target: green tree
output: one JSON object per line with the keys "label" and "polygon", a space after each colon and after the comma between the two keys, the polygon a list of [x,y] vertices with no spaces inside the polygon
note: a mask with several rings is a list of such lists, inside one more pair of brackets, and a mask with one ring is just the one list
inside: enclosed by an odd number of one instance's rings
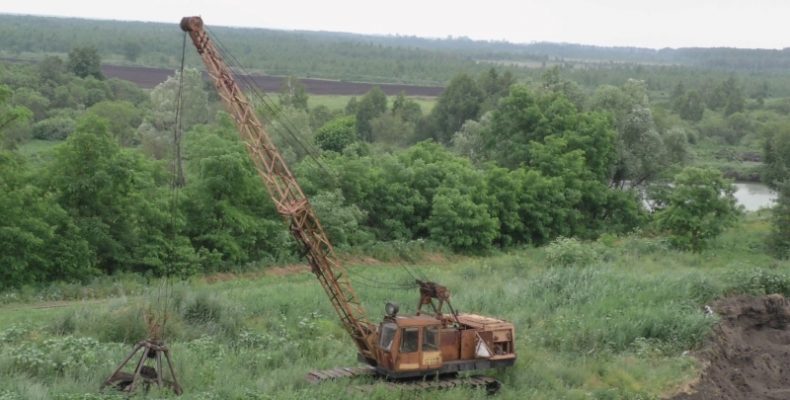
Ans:
{"label": "green tree", "polygon": [[15,105],[24,107],[33,112],[33,119],[37,121],[43,119],[50,107],[50,101],[39,92],[33,89],[25,87],[20,87],[13,92],[12,103]]}
{"label": "green tree", "polygon": [[91,76],[97,79],[105,79],[101,71],[101,60],[96,48],[92,47],[76,47],[69,51],[67,65],[69,71],[82,78]]}
{"label": "green tree", "polygon": [[758,105],[762,107],[764,105],[765,99],[769,97],[771,93],[771,87],[768,81],[764,81],[752,92],[752,97],[756,100]]}
{"label": "green tree", "polygon": [[371,121],[372,138],[373,142],[383,145],[386,148],[393,148],[403,146],[412,140],[414,134],[415,126],[412,124],[393,114],[386,113],[378,116]]}
{"label": "green tree", "polygon": [[22,106],[16,106],[11,104],[11,99],[13,95],[13,91],[8,86],[0,84],[0,144],[3,148],[10,149],[15,147],[23,140],[24,136],[19,134],[19,130],[24,130],[28,125],[34,114],[28,109]]}
{"label": "green tree", "polygon": [[114,138],[109,135],[105,119],[89,115],[79,120],[74,133],[60,146],[55,150],[53,160],[42,173],[42,178],[60,206],[67,211],[89,245],[95,264],[105,272],[110,273],[121,271],[164,273],[168,254],[166,234],[169,230],[166,199],[161,187],[165,180],[157,166],[146,160],[138,151],[121,149]]}
{"label": "green tree", "polygon": [[188,224],[182,229],[198,253],[202,255],[205,270],[214,271],[255,261],[277,259],[289,253],[288,231],[281,218],[277,213],[233,126],[227,122],[217,127],[197,126],[186,135],[185,152],[188,159],[187,170],[189,183],[184,189],[184,199],[181,206]]}
{"label": "green tree", "polygon": [[577,83],[563,78],[561,74],[562,70],[559,66],[554,66],[545,71],[541,77],[542,88],[550,92],[561,94],[571,102],[578,110],[582,110],[585,102],[585,96],[581,89]]}
{"label": "green tree", "polygon": [[116,101],[128,101],[136,106],[140,106],[143,103],[149,100],[149,94],[141,88],[132,82],[116,78],[112,78],[105,81],[111,92],[111,98]]}
{"label": "green tree", "polygon": [[139,42],[130,40],[123,43],[121,50],[124,56],[128,61],[133,62],[137,60],[140,55],[142,51],[142,47]]}
{"label": "green tree", "polygon": [[81,236],[81,232],[65,210],[58,205],[51,196],[31,184],[22,158],[9,152],[0,151],[0,265],[0,289],[60,279],[65,280],[85,279],[96,273],[92,254],[87,243]]}
{"label": "green tree", "polygon": [[433,198],[431,216],[426,222],[431,238],[456,251],[470,253],[480,253],[490,249],[493,242],[497,235],[497,229],[498,221],[489,214],[486,206],[474,201],[472,195],[463,193],[458,188],[442,187]]}
{"label": "green tree", "polygon": [[456,153],[468,158],[475,163],[479,163],[483,161],[487,158],[487,153],[485,149],[485,138],[490,128],[492,112],[483,115],[479,121],[469,120],[462,125],[461,129],[454,134],[451,143],[451,149]]}
{"label": "green tree", "polygon": [[699,251],[706,247],[710,239],[717,237],[724,229],[734,224],[739,213],[734,196],[734,187],[729,181],[723,178],[721,172],[708,168],[688,167],[675,176],[671,189],[660,199],[664,206],[656,212],[655,219],[658,228],[667,232],[673,245],[679,248]]}
{"label": "green tree", "polygon": [[334,112],[324,105],[318,105],[318,106],[311,108],[309,112],[310,122],[310,126],[312,130],[317,130],[332,119],[340,113]]}
{"label": "green tree", "polygon": [[778,192],[777,204],[773,207],[773,230],[770,241],[771,248],[778,257],[790,258],[790,127],[784,125],[775,127],[765,142],[764,151],[765,164],[763,174],[763,181]]}
{"label": "green tree", "polygon": [[38,75],[41,83],[45,84],[58,85],[64,83],[64,74],[67,72],[65,63],[59,56],[47,56],[38,63],[37,68]]}
{"label": "green tree", "polygon": [[[176,104],[179,90],[179,81],[182,75],[177,71],[175,75],[170,77],[164,82],[156,86],[150,93],[151,108],[144,117],[139,129],[140,140],[144,151],[155,159],[166,159],[172,154],[172,146],[175,123]],[[194,125],[208,122],[211,118],[209,111],[208,96],[205,90],[201,72],[195,69],[188,68],[184,70],[183,77],[182,97],[183,101],[181,117],[183,132],[187,131]]]}
{"label": "green tree", "polygon": [[65,116],[56,116],[54,117],[45,119],[36,123],[32,127],[32,134],[33,138],[41,140],[62,140],[68,137],[75,130],[75,121],[69,117]]}
{"label": "green tree", "polygon": [[125,101],[102,101],[91,106],[85,113],[105,119],[108,125],[109,132],[116,137],[120,144],[124,146],[136,145],[139,141],[136,135],[136,130],[142,121],[142,111],[135,107],[132,103]]}
{"label": "green tree", "polygon": [[359,103],[359,102],[355,96],[354,96],[349,99],[344,109],[345,114],[350,115],[356,115],[358,109]]}
{"label": "green tree", "polygon": [[422,111],[421,106],[417,102],[410,98],[405,97],[405,95],[402,91],[393,101],[392,110],[392,114],[398,117],[405,122],[416,126],[419,121],[422,117]]}
{"label": "green tree", "polygon": [[374,86],[359,102],[356,107],[356,126],[358,135],[360,139],[369,142],[373,141],[373,132],[371,124],[372,120],[380,115],[384,114],[387,110],[387,99],[386,95],[378,86]]}
{"label": "green tree", "polygon": [[775,255],[780,258],[790,258],[790,177],[784,181],[774,185],[778,193],[778,197],[772,211],[773,215],[772,228],[772,232],[769,241],[770,248]]}
{"label": "green tree", "polygon": [[348,146],[358,140],[356,130],[356,118],[349,116],[344,116],[333,119],[320,128],[314,138],[316,145],[323,150],[334,151],[340,153]]}
{"label": "green tree", "polygon": [[550,92],[536,92],[523,85],[513,85],[509,95],[501,101],[499,106],[492,114],[490,127],[485,133],[485,148],[494,160],[502,165],[512,169],[522,165],[533,166],[531,147],[551,136],[562,137],[566,140],[569,151],[578,150],[582,151],[588,167],[599,180],[607,180],[616,158],[615,147],[615,134],[608,119],[601,114],[589,112],[580,113],[574,105],[561,94]]}
{"label": "green tree", "polygon": [[627,181],[634,186],[643,184],[657,177],[665,167],[666,155],[663,141],[656,127],[649,101],[645,82],[631,79],[620,87],[604,86],[598,88],[592,100],[592,109],[601,112],[608,112],[612,115],[617,134],[616,144],[618,155],[610,180],[618,187],[623,187]]}
{"label": "green tree", "polygon": [[478,119],[481,109],[481,105],[484,99],[484,93],[478,86],[475,80],[465,74],[460,74],[453,78],[439,98],[436,105],[427,117],[427,121],[419,128],[424,137],[431,137],[440,143],[446,144],[450,142],[454,133],[460,129],[464,122],[471,119]]}
{"label": "green tree", "polygon": [[308,95],[303,84],[298,79],[293,76],[288,76],[283,83],[279,98],[279,104],[284,107],[290,107],[308,112]]}
{"label": "green tree", "polygon": [[769,133],[764,145],[764,165],[762,177],[764,182],[772,188],[777,189],[790,175],[790,125],[785,124],[783,125],[774,125]]}
{"label": "green tree", "polygon": [[670,99],[674,111],[677,112],[682,108],[682,100],[686,94],[686,90],[685,86],[682,82],[678,82],[674,87],[670,95]]}
{"label": "green tree", "polygon": [[688,121],[697,122],[701,120],[705,110],[705,106],[703,98],[699,92],[695,90],[690,90],[690,91],[678,99],[677,101],[675,110],[681,118]]}
{"label": "green tree", "polygon": [[744,110],[745,100],[742,89],[738,82],[734,77],[731,77],[724,81],[721,86],[721,90],[724,96],[725,105],[724,114],[727,116]]}
{"label": "green tree", "polygon": [[482,114],[495,108],[499,100],[508,94],[510,88],[515,82],[515,78],[509,70],[501,74],[493,67],[486,72],[480,74],[477,81],[479,88],[483,91],[485,99],[481,107]]}
{"label": "green tree", "polygon": [[[281,109],[267,126],[268,131],[272,138],[275,144],[283,155],[289,165],[295,164],[311,153],[315,149],[308,145],[315,141],[309,114],[305,110],[289,107]],[[233,126],[228,118],[225,125]]]}
{"label": "green tree", "polygon": [[663,141],[655,127],[652,116],[652,111],[646,107],[637,106],[632,109],[619,124],[619,132],[620,156],[613,180],[621,184],[626,180],[630,181],[632,185],[637,186],[650,181],[657,177],[665,166],[666,155]]}
{"label": "green tree", "polygon": [[356,204],[347,205],[345,200],[340,190],[328,190],[320,193],[312,197],[310,202],[327,233],[332,243],[335,247],[344,247],[364,244],[368,243],[373,239],[373,235],[360,225],[366,219],[367,215]]}
{"label": "green tree", "polygon": [[666,150],[668,163],[682,165],[688,163],[693,157],[693,153],[689,145],[687,133],[685,129],[678,127],[674,127],[667,131],[664,136],[663,140]]}

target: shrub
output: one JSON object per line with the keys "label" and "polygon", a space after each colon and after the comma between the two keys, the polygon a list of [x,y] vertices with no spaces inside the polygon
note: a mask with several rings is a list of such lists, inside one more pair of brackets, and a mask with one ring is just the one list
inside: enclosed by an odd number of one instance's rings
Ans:
{"label": "shrub", "polygon": [[498,220],[490,215],[486,206],[475,202],[472,195],[463,193],[457,189],[444,187],[439,189],[433,199],[433,205],[430,218],[425,223],[429,230],[432,239],[458,252],[479,253],[490,249],[497,234],[498,226]]}
{"label": "shrub", "polygon": [[660,237],[647,237],[641,236],[639,232],[635,232],[624,237],[622,247],[625,251],[638,256],[641,255],[647,255],[664,252],[669,250],[669,243],[666,238]]}
{"label": "shrub", "polygon": [[99,342],[95,338],[66,336],[60,338],[48,339],[41,343],[27,342],[22,344],[12,355],[13,363],[16,369],[34,375],[62,375],[68,373],[87,372],[98,362],[100,350]]}
{"label": "shrub", "polygon": [[790,179],[778,186],[779,197],[778,195],[777,203],[772,209],[773,219],[772,223],[773,227],[769,244],[771,249],[775,256],[779,258],[790,259]]}
{"label": "shrub", "polygon": [[323,150],[334,151],[340,153],[349,145],[357,141],[356,124],[354,117],[346,116],[348,117],[340,117],[332,120],[323,125],[318,131],[314,139],[317,146]]}
{"label": "shrub", "polygon": [[57,116],[56,117],[48,118],[38,122],[32,126],[32,134],[33,138],[43,140],[62,140],[68,137],[75,129],[75,123],[73,119],[67,117]]}
{"label": "shrub", "polygon": [[0,344],[7,344],[16,342],[20,340],[26,336],[30,333],[29,327],[21,325],[12,325],[0,332]]}
{"label": "shrub", "polygon": [[[243,317],[241,309],[229,306],[226,302],[215,296],[210,295],[206,293],[200,293],[194,296],[190,296],[185,300],[181,309],[181,315],[186,323],[190,324],[194,327],[199,327],[203,335],[224,335],[232,338],[237,336],[244,327]],[[196,333],[192,328],[191,332]]]}
{"label": "shrub", "polygon": [[734,292],[754,295],[779,294],[790,296],[790,274],[783,272],[754,268],[756,269],[740,270],[729,275],[727,281],[729,281],[731,288]]}
{"label": "shrub", "polygon": [[546,246],[546,258],[550,265],[555,266],[583,266],[599,262],[603,255],[603,250],[591,243],[584,243],[574,238],[559,237]]}
{"label": "shrub", "polygon": [[667,205],[656,213],[656,222],[658,227],[669,234],[669,239],[674,246],[680,249],[699,251],[706,247],[709,241],[722,233],[724,229],[730,226],[736,221],[738,214],[733,185],[722,176],[721,172],[708,168],[688,167],[675,176],[672,189],[665,194],[661,201]]}
{"label": "shrub", "polygon": [[[75,312],[73,316],[76,326],[76,330],[82,333],[89,333],[93,335],[103,342],[134,343],[149,336],[146,324],[143,317],[143,305],[123,305],[123,306],[110,309],[104,313],[97,315],[92,314],[88,312],[84,313]],[[60,321],[50,326],[50,330],[54,330],[61,329],[69,326],[62,321]]]}
{"label": "shrub", "polygon": [[193,298],[184,306],[182,314],[184,319],[190,323],[202,323],[219,322],[223,315],[224,307],[216,298],[210,297],[204,293],[201,293]]}

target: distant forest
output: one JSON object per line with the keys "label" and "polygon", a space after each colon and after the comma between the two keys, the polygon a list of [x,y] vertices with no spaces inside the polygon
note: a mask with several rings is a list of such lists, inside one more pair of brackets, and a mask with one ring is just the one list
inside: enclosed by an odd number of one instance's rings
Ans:
{"label": "distant forest", "polygon": [[[679,80],[694,85],[708,78],[719,80],[735,73],[742,78],[747,91],[756,90],[767,80],[772,81],[773,95],[790,95],[790,49],[776,50],[713,48],[650,49],[627,47],[603,47],[572,44],[546,43],[516,44],[497,41],[477,41],[466,38],[431,39],[408,36],[379,36],[346,33],[215,27],[207,15],[207,26],[233,56],[249,70],[274,75],[289,75],[346,80],[427,84],[445,84],[459,72],[478,74],[494,65],[508,68],[517,78],[537,80],[548,67],[559,66],[567,75],[587,88],[605,84],[619,84],[628,78],[645,80],[652,91],[669,91]],[[67,54],[75,44],[96,47],[105,62],[176,68],[180,59],[181,33],[175,20],[173,24],[10,15],[0,15],[0,56],[8,58],[37,59],[46,54]],[[194,52],[187,52],[189,66],[201,67]]]}

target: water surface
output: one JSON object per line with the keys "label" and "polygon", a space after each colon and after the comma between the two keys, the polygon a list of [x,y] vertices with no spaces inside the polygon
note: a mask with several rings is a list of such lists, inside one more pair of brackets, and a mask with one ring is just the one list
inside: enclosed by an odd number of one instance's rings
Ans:
{"label": "water surface", "polygon": [[761,183],[735,183],[736,190],[734,194],[738,204],[742,205],[746,211],[755,211],[764,207],[771,207],[777,199],[777,193]]}

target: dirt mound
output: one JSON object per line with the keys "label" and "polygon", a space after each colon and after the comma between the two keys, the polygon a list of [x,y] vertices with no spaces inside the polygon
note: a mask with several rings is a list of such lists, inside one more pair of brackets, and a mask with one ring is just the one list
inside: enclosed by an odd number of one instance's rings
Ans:
{"label": "dirt mound", "polygon": [[713,400],[756,399],[785,400],[790,399],[790,320],[790,302],[781,295],[770,295],[761,297],[750,297],[742,296],[729,298],[718,301],[713,307],[714,311],[721,316],[721,323],[715,328],[713,336],[698,356],[706,365],[701,377],[687,392],[676,395],[672,400]]}

